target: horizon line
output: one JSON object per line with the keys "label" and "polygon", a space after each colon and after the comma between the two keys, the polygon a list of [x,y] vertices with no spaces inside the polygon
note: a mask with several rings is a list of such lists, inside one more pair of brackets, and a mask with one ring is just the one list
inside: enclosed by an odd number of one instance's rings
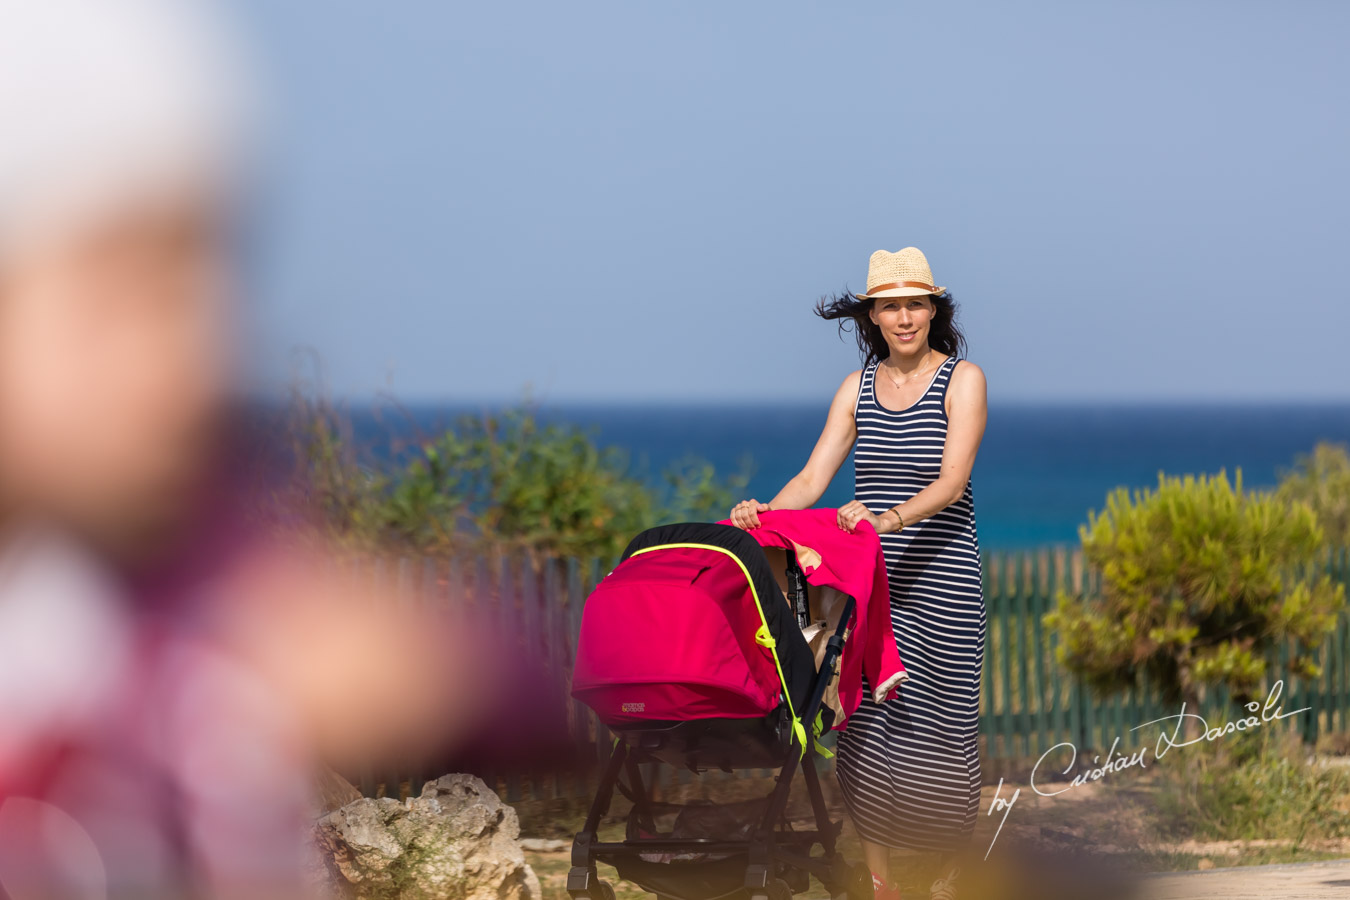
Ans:
{"label": "horizon line", "polygon": [[[592,408],[632,409],[645,408],[743,409],[752,407],[785,409],[828,408],[829,397],[813,400],[770,398],[719,398],[691,399],[671,397],[636,398],[632,397],[580,397],[544,399],[528,397],[401,396],[385,392],[372,392],[363,397],[342,393],[323,393],[321,398],[328,402],[352,406],[457,407],[529,408],[535,409]],[[1214,397],[1198,396],[1155,398],[1108,396],[1104,397],[1014,397],[988,400],[991,407],[1078,409],[1091,408],[1144,408],[1243,407],[1350,408],[1350,397]],[[267,404],[287,401],[287,392],[244,391],[240,396],[245,402]]]}

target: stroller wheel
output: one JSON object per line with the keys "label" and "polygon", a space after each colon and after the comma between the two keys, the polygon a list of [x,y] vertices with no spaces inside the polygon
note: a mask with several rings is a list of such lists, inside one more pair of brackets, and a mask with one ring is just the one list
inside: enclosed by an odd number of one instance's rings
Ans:
{"label": "stroller wheel", "polygon": [[614,888],[607,882],[595,877],[596,873],[593,867],[589,871],[584,867],[573,867],[568,876],[568,896],[574,900],[616,900],[616,894]]}
{"label": "stroller wheel", "polygon": [[791,886],[784,880],[779,877],[771,880],[765,888],[752,894],[751,900],[792,900],[793,894]]}

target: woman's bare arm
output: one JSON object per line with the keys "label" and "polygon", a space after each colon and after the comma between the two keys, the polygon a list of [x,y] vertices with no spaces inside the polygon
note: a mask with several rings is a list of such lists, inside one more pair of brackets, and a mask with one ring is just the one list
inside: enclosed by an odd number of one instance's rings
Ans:
{"label": "woman's bare arm", "polygon": [[819,500],[851,450],[857,435],[854,408],[861,376],[861,369],[846,377],[838,389],[831,403],[824,428],[807,462],[801,471],[787,482],[767,505],[751,499],[746,506],[738,506],[731,515],[732,521],[741,528],[759,527],[757,512],[769,509],[806,509]]}

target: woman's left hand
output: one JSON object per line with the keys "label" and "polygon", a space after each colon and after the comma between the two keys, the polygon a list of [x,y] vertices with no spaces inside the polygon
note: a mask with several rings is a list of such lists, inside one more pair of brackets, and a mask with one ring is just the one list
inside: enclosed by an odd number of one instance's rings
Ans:
{"label": "woman's left hand", "polygon": [[853,532],[858,522],[866,520],[879,532],[880,521],[879,517],[866,508],[860,501],[854,500],[838,508],[837,522],[840,528],[849,532]]}

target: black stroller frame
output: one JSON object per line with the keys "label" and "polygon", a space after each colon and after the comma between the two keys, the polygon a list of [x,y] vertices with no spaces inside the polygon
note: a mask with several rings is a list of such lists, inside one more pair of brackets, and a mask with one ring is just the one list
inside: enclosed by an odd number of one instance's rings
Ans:
{"label": "black stroller frame", "polygon": [[[651,786],[643,778],[640,764],[661,761],[680,766],[668,752],[672,737],[690,739],[689,731],[697,735],[701,722],[670,723],[662,727],[614,728],[618,735],[582,830],[575,837],[567,883],[568,894],[577,900],[615,900],[613,887],[598,877],[597,861],[614,865],[621,877],[657,894],[661,900],[711,900],[718,897],[757,900],[791,900],[793,893],[807,890],[812,875],[835,897],[870,900],[874,894],[870,870],[863,864],[848,864],[835,847],[843,825],[830,820],[815,763],[819,755],[813,735],[797,732],[779,717],[779,721],[745,720],[745,728],[770,727],[785,752],[762,818],[746,840],[658,836],[601,842],[597,834],[602,818],[608,813],[616,788],[634,803],[634,813],[647,831],[654,832]],[[836,676],[846,631],[854,612],[855,600],[849,596],[811,685],[803,722],[816,722],[830,680]],[[695,870],[701,863],[645,863],[639,856],[655,852],[729,854],[728,858],[704,865],[718,865],[723,877],[721,886],[686,891],[681,880],[698,881]],[[785,815],[792,785],[800,766],[816,822],[813,830],[795,831],[787,829]],[[793,594],[805,587],[804,575],[789,549],[787,574]],[[810,855],[817,843],[824,850],[821,856]],[[686,764],[695,773],[708,769]],[[726,883],[742,874],[737,885]],[[718,720],[718,728],[732,720]],[[805,598],[789,597],[789,603]]]}

